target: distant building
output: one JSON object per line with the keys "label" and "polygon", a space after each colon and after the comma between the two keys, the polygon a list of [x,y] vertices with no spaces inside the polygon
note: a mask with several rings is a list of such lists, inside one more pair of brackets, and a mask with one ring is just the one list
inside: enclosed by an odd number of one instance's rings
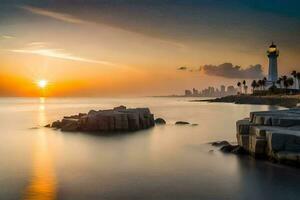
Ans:
{"label": "distant building", "polygon": [[192,96],[192,94],[191,90],[185,90],[185,96]]}
{"label": "distant building", "polygon": [[220,88],[220,92],[224,94],[225,94],[225,88],[227,88],[223,85],[221,85]]}
{"label": "distant building", "polygon": [[194,88],[191,90],[185,90],[185,95],[183,96],[189,97],[193,96],[194,97],[219,97],[229,95],[234,95],[236,94],[238,90],[232,86],[228,86],[226,92],[226,88],[223,84],[222,86],[221,84],[220,89],[210,86],[200,91],[195,88]]}
{"label": "distant building", "polygon": [[237,94],[237,90],[238,91],[235,87],[234,89],[234,86],[228,86],[227,89],[227,94],[229,95],[233,95]]}
{"label": "distant building", "polygon": [[194,88],[193,89],[193,96],[198,96],[199,94],[198,90]]}

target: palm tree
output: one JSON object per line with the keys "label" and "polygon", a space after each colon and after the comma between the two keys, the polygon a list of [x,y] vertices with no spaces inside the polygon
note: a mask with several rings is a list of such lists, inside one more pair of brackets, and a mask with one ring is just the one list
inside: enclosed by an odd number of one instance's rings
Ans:
{"label": "palm tree", "polygon": [[262,81],[262,86],[264,91],[265,89],[265,87],[267,79],[265,76]]}
{"label": "palm tree", "polygon": [[282,80],[285,81],[287,80],[287,76],[285,74],[283,77],[282,75]]}
{"label": "palm tree", "polygon": [[253,80],[251,84],[252,90],[253,94],[256,87],[257,87],[257,83],[256,80]]}
{"label": "palm tree", "polygon": [[261,91],[262,87],[262,80],[258,80],[257,84]]}
{"label": "palm tree", "polygon": [[241,82],[238,82],[237,85],[239,88],[240,94],[241,92]]}
{"label": "palm tree", "polygon": [[[283,81],[281,77],[275,82],[279,85],[279,87],[280,89],[282,85],[282,81]],[[300,72],[299,74],[299,79],[300,77]]]}
{"label": "palm tree", "polygon": [[296,85],[297,77],[297,73],[294,69],[291,74],[294,80],[295,86],[294,88],[297,89],[297,83]]}
{"label": "palm tree", "polygon": [[244,79],[242,83],[243,85],[245,95],[247,93],[246,88],[247,88],[246,83],[246,81]]}
{"label": "palm tree", "polygon": [[293,86],[294,84],[294,79],[292,78],[288,78],[287,81],[289,86]]}
{"label": "palm tree", "polygon": [[297,72],[296,76],[298,83],[298,89],[300,89],[300,72]]}
{"label": "palm tree", "polygon": [[288,87],[293,85],[294,83],[294,82],[293,78],[288,78],[285,76],[283,76],[283,83],[287,94],[287,89]]}

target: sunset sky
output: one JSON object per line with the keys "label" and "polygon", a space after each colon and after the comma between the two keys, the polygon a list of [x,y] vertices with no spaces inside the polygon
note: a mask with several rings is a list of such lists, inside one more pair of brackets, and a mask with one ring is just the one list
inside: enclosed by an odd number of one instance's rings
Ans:
{"label": "sunset sky", "polygon": [[107,96],[158,95],[182,93],[184,89],[194,87],[200,89],[210,85],[215,86],[233,84],[240,79],[251,79],[260,77],[267,73],[268,61],[265,51],[273,40],[278,46],[280,51],[279,62],[279,74],[290,73],[292,69],[300,70],[300,1],[296,0],[183,0],[70,0],[0,0],[0,96],[39,96],[41,92],[37,82],[41,80],[47,80],[48,84],[45,90],[47,96]]}

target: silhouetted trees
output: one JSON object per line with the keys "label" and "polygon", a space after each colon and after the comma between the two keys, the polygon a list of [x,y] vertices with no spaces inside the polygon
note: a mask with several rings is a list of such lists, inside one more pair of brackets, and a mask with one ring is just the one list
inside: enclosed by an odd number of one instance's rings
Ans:
{"label": "silhouetted trees", "polygon": [[291,74],[293,78],[295,84],[294,85],[294,89],[297,89],[296,81],[297,79],[297,73],[294,69]]}
{"label": "silhouetted trees", "polygon": [[241,89],[241,82],[238,82],[237,85],[239,89],[240,94],[242,92]]}
{"label": "silhouetted trees", "polygon": [[[291,76],[289,77],[285,75],[279,77],[277,81],[270,84],[270,83],[265,76],[263,79],[257,80],[253,80],[251,83],[252,92],[254,93],[256,89],[264,91],[265,90],[267,85],[268,87],[267,89],[271,91],[271,92],[275,92],[277,87],[278,88],[282,89],[283,88],[285,89],[285,93],[287,93],[289,88],[292,89],[298,89],[300,92],[300,72],[298,72],[295,70],[294,69],[291,73]],[[237,84],[240,89],[240,93],[242,84],[244,87],[244,92],[247,93],[247,89],[246,80],[243,80],[241,84],[241,82],[238,82]]]}
{"label": "silhouetted trees", "polygon": [[300,89],[300,72],[297,72],[296,76],[298,83],[298,89]]}
{"label": "silhouetted trees", "polygon": [[256,81],[257,80],[253,80],[251,84],[252,90],[253,93],[255,89],[255,88],[259,86],[258,85]]}
{"label": "silhouetted trees", "polygon": [[282,81],[283,81],[281,77],[275,82],[279,85],[279,87],[280,89],[282,85]]}

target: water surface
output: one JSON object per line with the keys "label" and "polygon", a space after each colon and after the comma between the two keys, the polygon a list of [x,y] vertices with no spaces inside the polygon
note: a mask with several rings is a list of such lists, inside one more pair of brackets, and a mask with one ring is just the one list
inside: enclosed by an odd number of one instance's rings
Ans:
{"label": "water surface", "polygon": [[[206,143],[223,139],[235,142],[235,121],[248,116],[250,111],[278,109],[274,107],[255,105],[239,105],[218,103],[190,102],[185,98],[130,98],[126,99],[100,98],[31,99],[21,98],[0,98],[0,155],[1,159],[0,172],[0,199],[50,199],[131,199],[184,199],[297,199],[300,195],[300,171],[297,169],[242,157],[223,154]],[[90,134],[76,133],[62,133],[42,126],[64,116],[87,111],[91,109],[105,109],[120,105],[125,105],[129,107],[149,107],[155,116],[165,118],[168,124],[129,134],[103,135],[99,136]],[[173,125],[177,119],[199,124],[198,126],[177,126]]]}

